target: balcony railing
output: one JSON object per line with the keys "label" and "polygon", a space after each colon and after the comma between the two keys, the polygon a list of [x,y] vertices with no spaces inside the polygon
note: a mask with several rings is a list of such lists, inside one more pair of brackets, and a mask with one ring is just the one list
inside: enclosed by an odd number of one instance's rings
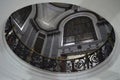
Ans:
{"label": "balcony railing", "polygon": [[10,30],[7,30],[5,31],[6,35],[6,40],[9,46],[17,56],[24,60],[26,62],[32,65],[33,66],[38,67],[38,68],[54,72],[75,72],[87,70],[93,68],[98,65],[106,59],[110,54],[113,48],[115,40],[114,33],[114,31],[112,30],[107,39],[102,46],[101,45],[98,49],[88,53],[82,54],[81,55],[79,58],[71,59],[67,59],[62,57],[60,58],[52,58],[46,57],[42,55],[41,55],[37,52],[32,49],[28,48],[19,38],[15,32],[13,27],[9,27],[11,28],[6,28]]}

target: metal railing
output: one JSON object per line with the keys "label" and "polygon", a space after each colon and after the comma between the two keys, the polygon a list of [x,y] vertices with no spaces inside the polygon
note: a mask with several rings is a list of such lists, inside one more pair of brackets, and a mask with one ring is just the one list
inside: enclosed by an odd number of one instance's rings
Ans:
{"label": "metal railing", "polygon": [[41,55],[37,52],[32,49],[28,48],[19,38],[15,32],[13,27],[11,27],[9,31],[8,29],[5,33],[6,33],[6,40],[9,46],[13,51],[15,54],[28,63],[32,65],[41,69],[42,69],[54,72],[74,72],[87,70],[92,68],[98,65],[106,59],[110,54],[112,50],[114,45],[115,39],[113,36],[114,36],[114,31],[111,31],[111,35],[110,33],[107,39],[102,46],[101,46],[96,50],[92,52],[83,54],[81,54],[81,57],[73,59],[67,59],[62,57],[60,58],[52,58],[46,57],[42,55]]}

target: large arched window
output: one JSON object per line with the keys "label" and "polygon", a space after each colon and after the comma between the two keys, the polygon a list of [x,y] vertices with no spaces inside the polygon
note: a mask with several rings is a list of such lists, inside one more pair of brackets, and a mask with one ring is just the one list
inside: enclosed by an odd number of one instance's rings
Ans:
{"label": "large arched window", "polygon": [[63,45],[68,45],[77,44],[83,42],[88,42],[92,41],[97,40],[97,38],[94,27],[92,20],[88,17],[84,16],[79,16],[81,17],[77,17],[70,20],[65,24],[64,30],[63,41]]}

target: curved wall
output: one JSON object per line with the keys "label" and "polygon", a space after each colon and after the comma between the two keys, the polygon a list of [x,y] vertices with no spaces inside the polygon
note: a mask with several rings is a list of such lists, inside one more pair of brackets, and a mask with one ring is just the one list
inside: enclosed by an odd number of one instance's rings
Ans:
{"label": "curved wall", "polygon": [[[82,72],[65,74],[66,73],[55,73],[47,72],[42,70],[38,70],[38,69],[31,66],[27,64],[16,56],[10,49],[7,44],[4,37],[4,27],[8,17],[9,17],[11,13],[18,9],[28,5],[37,3],[48,2],[53,1],[51,2],[56,2],[56,0],[41,0],[43,1],[37,0],[15,0],[1,0],[0,3],[0,79],[3,80],[79,80],[83,79],[92,80],[118,80],[120,79],[119,74],[120,76],[120,60],[119,55],[120,49],[120,40],[119,42],[120,34],[120,26],[119,28],[120,22],[120,1],[118,0],[79,0],[57,0],[57,2],[61,2],[75,4],[86,8],[94,11],[99,14],[105,18],[111,23],[115,30],[116,36],[116,41],[115,46],[111,54],[108,59],[98,66],[93,69],[86,71]],[[99,73],[100,72],[102,73]]]}

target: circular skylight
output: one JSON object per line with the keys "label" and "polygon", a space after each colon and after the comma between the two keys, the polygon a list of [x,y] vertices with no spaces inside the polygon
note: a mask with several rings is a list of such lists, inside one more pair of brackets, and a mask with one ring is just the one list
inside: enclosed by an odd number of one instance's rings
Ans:
{"label": "circular skylight", "polygon": [[5,34],[6,40],[9,46],[17,56],[26,62],[32,65],[33,66],[46,70],[54,72],[75,72],[87,70],[93,68],[101,63],[108,58],[114,46],[115,41],[115,37],[114,30],[112,26],[106,19],[92,11],[89,10],[76,5],[60,3],[40,3],[42,4],[31,5],[18,10],[12,13],[9,18],[6,24],[5,30]]}

